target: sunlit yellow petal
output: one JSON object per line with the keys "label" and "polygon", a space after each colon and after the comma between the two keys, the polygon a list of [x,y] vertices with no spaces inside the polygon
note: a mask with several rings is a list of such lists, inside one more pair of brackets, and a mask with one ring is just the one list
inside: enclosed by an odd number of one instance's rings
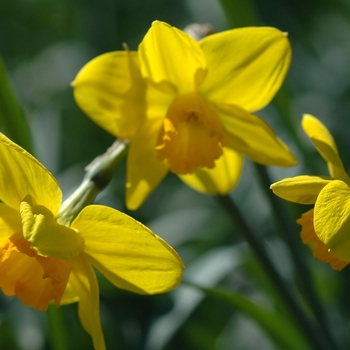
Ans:
{"label": "sunlit yellow petal", "polygon": [[159,160],[155,149],[157,139],[163,120],[159,118],[160,119],[149,120],[142,125],[133,139],[130,146],[127,163],[126,203],[128,208],[135,211],[146,199],[151,192],[155,189],[168,172],[168,168],[163,161]]}
{"label": "sunlit yellow petal", "polygon": [[31,196],[27,196],[20,204],[20,209],[23,225],[23,235],[27,241],[31,243],[31,247],[41,256],[47,256],[60,259],[70,259],[80,254],[84,248],[84,240],[78,232],[66,226],[57,223],[53,215],[48,209],[43,206],[35,204]]}
{"label": "sunlit yellow petal", "polygon": [[141,43],[139,47],[139,56],[142,75],[153,83],[157,85],[160,90],[170,94],[180,94],[195,91],[202,82],[206,74],[206,65],[204,56],[198,44],[192,37],[176,28],[169,25],[166,23],[158,21],[154,22]]}
{"label": "sunlit yellow petal", "polygon": [[174,250],[161,239],[144,226],[130,217],[109,207],[92,205],[83,209],[71,225],[82,233],[86,243],[84,253],[90,257],[90,262],[108,278],[112,283],[121,288],[143,294],[150,294],[166,292],[175,288],[181,281],[183,266],[181,259]]}
{"label": "sunlit yellow petal", "polygon": [[326,160],[331,176],[337,179],[339,179],[345,182],[350,183],[350,179],[345,171],[341,160],[339,156],[336,144],[332,136],[326,127],[318,119],[311,115],[305,114],[302,120],[302,126],[305,132],[316,147],[321,155]]}
{"label": "sunlit yellow petal", "polygon": [[200,88],[201,92],[213,102],[235,104],[249,111],[259,110],[270,102],[281,85],[289,68],[291,57],[291,50],[287,35],[274,28],[266,27],[251,27],[231,30],[209,36],[200,41],[200,45],[205,55],[208,68],[208,75]]}
{"label": "sunlit yellow petal", "polygon": [[34,198],[37,203],[46,207],[55,215],[58,211],[62,200],[62,194],[55,179],[47,169],[31,155],[19,146],[0,133],[0,200],[14,209],[19,210],[20,203],[26,195],[30,194]]}
{"label": "sunlit yellow petal", "polygon": [[74,88],[74,93],[75,99],[80,108],[98,125],[110,133],[121,138],[130,138],[135,132],[140,122],[145,116],[145,83],[139,71],[137,54],[136,52],[120,51],[116,52],[107,53],[97,57],[86,64],[80,71],[72,84]]}
{"label": "sunlit yellow petal", "polygon": [[227,134],[228,146],[240,152],[245,154],[251,159],[256,162],[264,165],[285,166],[291,166],[297,164],[297,162],[290,150],[276,135],[270,127],[262,119],[255,115],[249,113],[237,106],[229,105],[218,106],[222,122]]}
{"label": "sunlit yellow petal", "polygon": [[0,245],[12,235],[13,233],[18,232],[22,230],[22,223],[20,214],[18,210],[15,210],[8,206],[3,203],[0,203]]}
{"label": "sunlit yellow petal", "polygon": [[345,261],[350,262],[350,189],[348,185],[342,181],[338,180],[334,180],[324,187],[320,193],[315,204],[314,223],[315,231],[319,239],[339,258]]}
{"label": "sunlit yellow petal", "polygon": [[312,250],[314,257],[319,260],[323,262],[329,263],[334,270],[341,270],[350,263],[337,258],[329,249],[326,245],[324,245],[317,236],[314,229],[313,219],[314,213],[314,209],[312,209],[302,215],[302,217],[297,220],[297,223],[301,225],[302,229],[300,234],[303,243],[309,245]]}
{"label": "sunlit yellow petal", "polygon": [[292,178],[286,178],[271,185],[271,189],[275,195],[292,202],[303,204],[314,204],[321,190],[328,184],[333,180],[331,178],[316,176],[310,176],[305,175],[301,176],[297,176]]}
{"label": "sunlit yellow petal", "polygon": [[193,174],[181,175],[180,178],[188,185],[198,191],[210,194],[219,194],[224,195],[231,191],[237,184],[242,170],[243,162],[243,155],[231,149],[224,147],[223,150],[223,155],[215,162],[215,166],[213,169],[201,168],[196,169]]}
{"label": "sunlit yellow petal", "polygon": [[102,329],[101,326],[99,304],[99,290],[96,276],[92,267],[84,257],[83,254],[77,258],[73,259],[73,267],[69,282],[70,286],[74,289],[75,293],[79,296],[78,313],[81,322],[84,328],[92,337],[95,350],[106,350]]}

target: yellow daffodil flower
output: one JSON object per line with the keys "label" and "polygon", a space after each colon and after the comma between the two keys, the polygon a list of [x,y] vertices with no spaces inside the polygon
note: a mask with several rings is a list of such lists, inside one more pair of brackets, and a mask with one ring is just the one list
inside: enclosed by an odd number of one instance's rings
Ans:
{"label": "yellow daffodil flower", "polygon": [[106,349],[100,322],[99,305],[99,290],[94,268],[98,270],[115,286],[140,294],[150,294],[166,292],[176,287],[181,279],[183,264],[177,253],[160,238],[143,225],[117,210],[100,205],[91,205],[84,207],[70,225],[63,225],[57,215],[61,205],[62,193],[54,177],[30,154],[1,134],[0,135],[0,287],[6,296],[17,296],[25,305],[33,307],[38,311],[46,311],[49,302],[53,302],[57,305],[79,301],[78,312],[83,326],[92,337],[95,349],[100,350]]}
{"label": "yellow daffodil flower", "polygon": [[286,34],[270,27],[242,28],[211,35],[198,42],[182,31],[162,22],[155,21],[135,53],[128,50],[108,53],[97,57],[81,69],[73,83],[75,98],[78,104],[92,120],[112,134],[122,139],[130,139],[130,147],[127,164],[126,202],[129,209],[137,209],[157,186],[169,171],[177,173],[183,181],[198,191],[213,194],[226,194],[237,184],[242,168],[244,154],[261,165],[292,166],[297,163],[290,151],[265,122],[251,112],[261,109],[269,103],[281,85],[289,68],[291,57],[290,45]]}
{"label": "yellow daffodil flower", "polygon": [[318,260],[330,263],[333,269],[340,270],[346,266],[350,261],[350,179],[345,171],[341,160],[339,156],[336,144],[332,136],[324,125],[316,118],[310,115],[304,115],[302,122],[303,129],[306,133],[328,165],[330,176],[310,176],[304,175],[291,178],[287,178],[271,185],[271,188],[276,195],[292,202],[303,204],[314,204],[314,208],[303,214],[301,218],[297,221],[302,227],[301,235],[303,243],[309,244],[313,250],[313,254]]}

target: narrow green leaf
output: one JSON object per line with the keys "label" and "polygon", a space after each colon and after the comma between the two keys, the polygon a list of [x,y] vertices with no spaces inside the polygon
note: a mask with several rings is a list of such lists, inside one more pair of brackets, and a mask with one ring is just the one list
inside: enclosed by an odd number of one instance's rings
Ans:
{"label": "narrow green leaf", "polygon": [[225,302],[236,310],[238,310],[248,316],[255,320],[277,345],[286,350],[306,350],[310,349],[292,322],[284,315],[271,310],[267,310],[262,307],[255,304],[237,293],[219,288],[206,288],[198,286],[194,286],[204,292],[209,296],[211,296]]}
{"label": "narrow green leaf", "polygon": [[0,128],[8,137],[31,153],[33,152],[31,136],[28,124],[25,115],[21,106],[15,95],[2,60],[0,56]]}

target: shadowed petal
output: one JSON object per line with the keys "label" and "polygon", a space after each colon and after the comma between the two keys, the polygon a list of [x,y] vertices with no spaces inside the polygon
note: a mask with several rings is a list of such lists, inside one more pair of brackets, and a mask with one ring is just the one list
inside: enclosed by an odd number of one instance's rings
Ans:
{"label": "shadowed petal", "polygon": [[146,86],[139,70],[137,52],[119,51],[104,54],[97,57],[86,64],[80,71],[72,84],[74,88],[74,96],[77,103],[82,110],[97,124],[113,135],[122,138],[131,138],[137,129],[138,125],[145,117],[145,112]]}
{"label": "shadowed petal", "polygon": [[18,210],[15,210],[3,203],[0,203],[0,245],[4,243],[11,235],[22,230],[22,222],[20,214]]}
{"label": "shadowed petal", "polygon": [[141,127],[131,143],[127,160],[127,173],[126,196],[126,203],[128,208],[135,211],[146,199],[149,195],[158,185],[168,172],[168,168],[163,161],[159,160],[155,149],[157,139],[163,120],[162,118],[155,119],[146,121]]}
{"label": "shadowed petal", "polygon": [[99,304],[99,291],[97,279],[92,267],[82,255],[77,258],[73,259],[73,268],[70,276],[69,283],[79,297],[78,312],[79,318],[84,328],[92,337],[95,350],[106,350],[102,329],[101,326]]}
{"label": "shadowed petal", "polygon": [[77,302],[79,301],[79,297],[75,291],[70,284],[69,282],[66,287],[66,289],[62,297],[61,301],[61,305],[65,305]]}

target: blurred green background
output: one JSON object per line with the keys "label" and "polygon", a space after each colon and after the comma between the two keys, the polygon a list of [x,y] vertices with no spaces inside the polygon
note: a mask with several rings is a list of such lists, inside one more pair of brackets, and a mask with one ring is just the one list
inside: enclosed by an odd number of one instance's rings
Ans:
{"label": "blurred green background", "polygon": [[[86,165],[112,144],[113,138],[90,121],[75,104],[70,84],[81,67],[92,58],[105,52],[122,49],[124,41],[134,51],[154,19],[163,20],[181,29],[192,22],[212,24],[216,31],[251,25],[269,25],[288,32],[293,51],[293,61],[286,82],[272,104],[259,113],[291,148],[301,163],[290,169],[268,168],[272,181],[300,174],[327,174],[326,166],[301,130],[300,124],[302,113],[312,113],[325,123],[335,137],[345,168],[350,166],[350,2],[346,0],[191,0],[166,1],[160,0],[1,0],[0,5],[0,52],[14,91],[23,108],[32,136],[34,154],[57,178],[66,196],[79,185]],[[97,201],[126,212],[147,225],[179,252],[186,266],[184,280],[206,287],[222,286],[244,297],[267,310],[284,312],[266,277],[239,233],[214,197],[201,195],[189,189],[175,175],[169,175],[137,212],[128,212],[124,206],[125,163],[117,169],[111,185],[97,197]],[[215,295],[208,295],[186,284],[166,295],[140,296],[119,290],[99,275],[102,323],[108,349],[145,350],[177,349],[188,350],[264,350],[285,348],[265,327],[247,312]],[[7,298],[0,294],[0,349],[40,350],[45,349],[92,349],[92,342],[79,323],[75,305],[64,306],[61,313],[40,314],[24,306],[14,298]],[[242,179],[232,195],[251,225],[266,243],[284,278],[296,289],[298,283],[281,230],[275,224],[272,210],[260,186],[254,166],[247,159]],[[314,260],[306,247],[299,243],[298,254],[306,258],[326,312],[330,327],[345,349],[350,348],[350,327],[349,269],[339,272],[332,271],[330,267]],[[3,114],[0,130],[20,144],[26,147],[25,138],[15,133],[14,120]],[[307,208],[279,201],[290,211],[290,228],[299,236],[299,228],[295,221]],[[50,341],[52,329],[49,324],[57,317],[65,330],[60,344]],[[281,332],[289,333],[288,326]]]}

